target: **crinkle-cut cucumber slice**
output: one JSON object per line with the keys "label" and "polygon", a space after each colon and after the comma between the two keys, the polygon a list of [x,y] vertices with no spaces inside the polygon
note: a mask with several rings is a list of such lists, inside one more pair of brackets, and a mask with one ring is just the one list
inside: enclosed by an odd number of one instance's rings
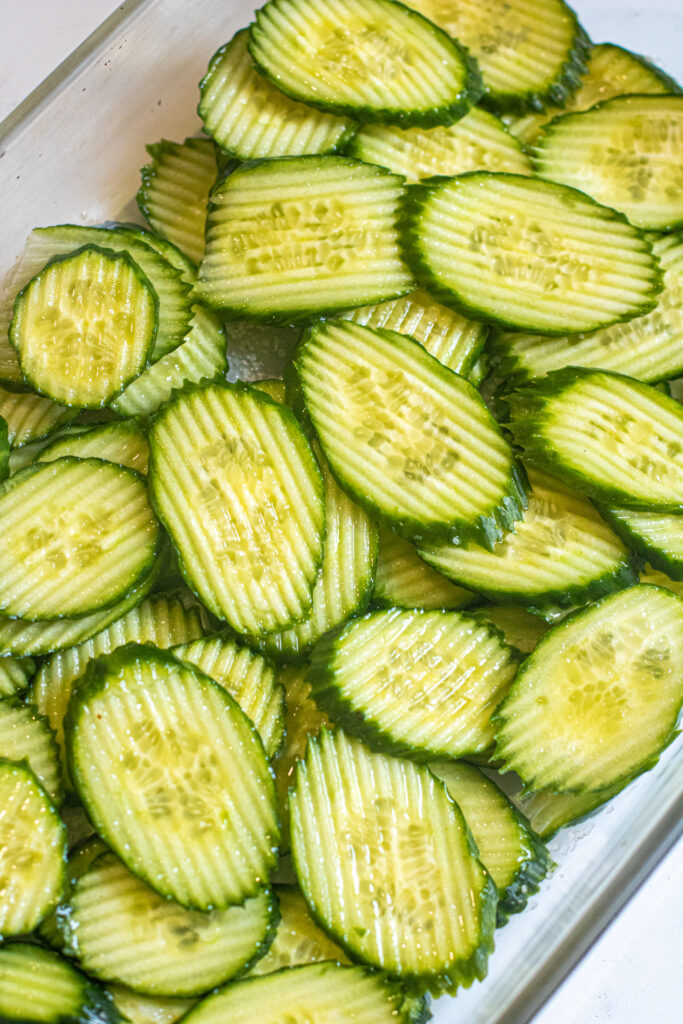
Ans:
{"label": "crinkle-cut cucumber slice", "polygon": [[200,84],[201,98],[198,109],[205,131],[224,151],[241,160],[333,153],[344,147],[354,133],[356,126],[349,118],[341,118],[292,100],[256,71],[248,51],[249,30],[242,30],[215,53]]}
{"label": "crinkle-cut cucumber slice", "polygon": [[340,315],[340,319],[347,319],[364,326],[375,328],[385,328],[411,337],[422,344],[429,353],[446,367],[465,377],[473,366],[487,338],[488,327],[478,322],[469,320],[433,299],[423,289],[417,289],[405,297],[372,306],[356,308]]}
{"label": "crinkle-cut cucumber slice", "polygon": [[683,372],[683,234],[677,233],[653,239],[653,252],[659,260],[663,276],[664,286],[655,309],[644,316],[591,333],[558,337],[507,332],[495,332],[489,347],[498,375],[509,384],[544,376],[549,372],[569,366],[582,366],[620,372],[648,383],[666,380]]}
{"label": "crinkle-cut cucumber slice", "polygon": [[549,872],[552,863],[546,847],[498,786],[476,767],[460,762],[441,762],[430,764],[430,769],[442,781],[462,812],[478,848],[480,858],[489,872],[498,890],[497,921],[498,926],[505,924],[509,916],[523,910],[529,899]]}
{"label": "crinkle-cut cucumber slice", "polygon": [[460,41],[477,60],[485,84],[484,102],[499,110],[515,111],[542,110],[547,103],[564,104],[579,85],[590,43],[575,14],[562,0],[409,0],[408,6],[416,9]]}
{"label": "crinkle-cut cucumber slice", "polygon": [[508,125],[510,132],[526,145],[534,142],[542,128],[555,117],[569,112],[586,110],[598,103],[622,94],[656,94],[677,93],[681,91],[677,83],[662,71],[642,57],[614,44],[607,43],[592,46],[587,57],[587,71],[575,93],[568,97],[563,107],[549,107],[542,113],[532,113],[516,118],[511,118]]}
{"label": "crinkle-cut cucumber slice", "polygon": [[332,960],[344,965],[350,962],[346,954],[316,923],[311,916],[304,898],[297,888],[277,887],[276,892],[280,914],[280,921],[268,952],[249,971],[250,976],[269,974],[281,969],[312,963]]}
{"label": "crinkle-cut cucumber slice", "polygon": [[475,600],[475,595],[454,584],[422,561],[413,545],[382,526],[379,535],[379,548],[372,599],[374,604],[384,607],[419,608],[430,610],[440,608],[454,610],[466,607]]}
{"label": "crinkle-cut cucumber slice", "polygon": [[492,880],[480,862],[461,813],[441,782],[424,766],[369,751],[364,745],[340,732],[324,731],[309,743],[305,758],[299,765],[291,798],[292,844],[298,880],[312,914],[351,956],[398,976],[417,981],[436,993],[483,978],[495,923],[496,890]]}
{"label": "crinkle-cut cucumber slice", "polygon": [[7,697],[0,700],[0,749],[4,760],[14,762],[25,762],[31,770],[52,801],[57,805],[61,802],[62,794],[61,774],[59,764],[59,753],[54,734],[46,717],[40,713],[33,703],[24,703],[19,698]]}
{"label": "crinkle-cut cucumber slice", "polygon": [[26,468],[0,486],[0,519],[4,542],[0,556],[0,606],[4,614],[31,620],[81,616],[116,604],[150,572],[158,556],[160,543],[159,525],[147,501],[146,489],[141,478],[131,470],[97,459],[66,458]]}
{"label": "crinkle-cut cucumber slice", "polygon": [[197,279],[197,264],[173,242],[152,230],[145,228],[138,228],[137,225],[130,224],[126,226],[136,231],[147,246],[163,257],[173,267],[179,272],[183,281],[193,289]]}
{"label": "crinkle-cut cucumber slice", "polygon": [[647,512],[683,510],[683,406],[652,387],[625,376],[609,372],[572,367],[554,372],[507,395],[506,400],[510,408],[510,426],[516,442],[524,451],[524,459],[602,502]]}
{"label": "crinkle-cut cucumber slice", "polygon": [[326,635],[313,651],[307,677],[315,702],[339,725],[374,749],[421,760],[462,757],[467,754],[482,754],[492,746],[495,734],[490,718],[504,698],[517,671],[518,658],[493,627],[460,612],[392,609],[369,613]]}
{"label": "crinkle-cut cucumber slice", "polygon": [[121,1024],[122,1019],[111,998],[71,964],[52,951],[27,943],[10,943],[0,948],[0,1018],[12,1024],[65,1024],[69,1022],[97,1022],[101,1024]]}
{"label": "crinkle-cut cucumber slice", "polygon": [[620,792],[625,785],[621,783],[613,787],[595,792],[577,794],[571,793],[557,793],[547,790],[539,790],[526,793],[522,790],[512,796],[512,800],[528,820],[532,828],[543,841],[549,841],[560,829],[579,822],[591,815]]}
{"label": "crinkle-cut cucumber slice", "polygon": [[672,741],[683,700],[683,679],[680,667],[683,656],[683,600],[660,587],[639,584],[607,597],[574,615],[547,633],[521,668],[511,690],[496,714],[496,754],[508,769],[515,770],[528,788],[573,793],[602,791],[628,781],[656,764],[662,750]]}
{"label": "crinkle-cut cucumber slice", "polygon": [[371,597],[378,549],[377,528],[365,511],[353,502],[337,485],[324,458],[320,454],[318,460],[323,477],[325,490],[326,531],[322,567],[312,593],[312,608],[310,616],[287,631],[267,634],[255,642],[259,649],[273,658],[292,663],[301,662],[324,634],[366,608]]}
{"label": "crinkle-cut cucumber slice", "polygon": [[259,654],[241,646],[228,638],[218,637],[206,637],[174,647],[171,651],[177,659],[194,664],[221,686],[230,694],[249,718],[260,735],[267,756],[271,758],[277,753],[283,743],[285,711],[283,686],[277,681],[274,666]]}
{"label": "crinkle-cut cucumber slice", "polygon": [[319,709],[311,697],[311,687],[306,678],[307,666],[302,667],[291,667],[280,670],[278,679],[285,689],[285,734],[282,746],[274,762],[275,779],[278,798],[278,812],[282,828],[282,851],[289,849],[289,790],[294,781],[296,766],[305,753],[309,737],[315,737],[322,727],[331,725],[327,715]]}
{"label": "crinkle-cut cucumber slice", "polygon": [[12,697],[25,692],[36,669],[35,662],[29,658],[0,657],[0,698]]}
{"label": "crinkle-cut cucumber slice", "polygon": [[[61,901],[55,910],[44,919],[39,926],[38,931],[41,938],[59,952],[64,952],[67,945],[65,938],[65,929],[62,924],[68,911],[68,901],[71,890],[78,880],[88,869],[93,861],[103,854],[108,852],[107,844],[97,835],[90,835],[79,842],[69,850],[66,871],[66,885]],[[74,952],[69,949],[68,953]]]}
{"label": "crinkle-cut cucumber slice", "polygon": [[525,494],[511,450],[477,391],[462,378],[445,368],[412,338],[384,329],[372,329],[347,321],[330,321],[315,326],[303,337],[293,362],[312,422],[330,466],[340,485],[362,506],[408,538],[476,537],[484,543],[493,543],[520,517]]}
{"label": "crinkle-cut cucumber slice", "polygon": [[149,438],[151,454],[149,477],[152,500],[179,553],[183,575],[208,609],[239,632],[252,634],[285,629],[309,614],[313,589],[323,557],[324,515],[323,481],[313,453],[292,412],[260,392],[243,385],[208,385],[185,389],[157,414]]}
{"label": "crinkle-cut cucumber slice", "polygon": [[164,997],[144,996],[134,992],[124,986],[116,985],[110,985],[106,990],[112,998],[117,1009],[124,1019],[131,1024],[176,1024],[196,1003],[197,999],[179,999]]}
{"label": "crinkle-cut cucumber slice", "polygon": [[108,609],[77,618],[32,621],[0,615],[0,657],[13,656],[42,656],[80,644],[96,634],[137,606],[150,591],[157,577],[156,567],[119,602]]}
{"label": "crinkle-cut cucumber slice", "polygon": [[410,184],[435,175],[453,176],[476,170],[531,174],[531,161],[518,140],[508,132],[504,124],[493,114],[475,107],[453,125],[445,127],[403,129],[373,124],[362,126],[346,150],[349,155],[373,164],[377,164],[402,175]]}
{"label": "crinkle-cut cucumber slice", "polygon": [[467,112],[482,94],[483,86],[477,66],[458,42],[418,13],[390,0],[270,0],[258,12],[250,29],[249,50],[258,71],[287,95],[326,112],[353,117],[356,121],[422,127],[452,124]]}
{"label": "crinkle-cut cucumber slice", "polygon": [[163,896],[191,909],[204,910],[223,908],[256,894],[275,862],[279,837],[274,783],[262,744],[252,724],[229,694],[201,671],[152,646],[132,644],[90,662],[71,699],[64,728],[71,775],[85,809],[96,828],[129,869]]}
{"label": "crinkle-cut cucumber slice", "polygon": [[138,423],[132,420],[125,420],[120,422],[108,423],[83,429],[67,431],[46,445],[34,459],[34,463],[50,462],[65,456],[73,456],[79,458],[99,458],[135,470],[142,475],[146,474],[149,454],[146,438]]}
{"label": "crinkle-cut cucumber slice", "polygon": [[679,514],[651,512],[639,512],[613,506],[597,505],[600,513],[627,545],[648,562],[653,568],[667,574],[672,580],[683,581],[683,515]]}
{"label": "crinkle-cut cucumber slice", "polygon": [[419,547],[419,555],[435,569],[458,584],[495,601],[519,603],[532,608],[541,608],[547,605],[569,608],[636,582],[637,576],[628,548],[606,524],[588,499],[566,484],[537,470],[529,469],[531,488],[528,507],[522,520],[490,551],[478,545],[437,544]]}
{"label": "crinkle-cut cucumber slice", "polygon": [[143,230],[132,226],[95,227],[67,224],[34,229],[28,240],[15,272],[18,287],[22,287],[53,257],[69,253],[78,248],[89,245],[99,246],[118,252],[125,251],[141,269],[153,286],[159,301],[157,333],[151,357],[157,359],[180,343],[188,329],[191,305],[191,287],[183,278],[183,273],[152,247],[151,241],[154,237]]}
{"label": "crinkle-cut cucumber slice", "polygon": [[257,1019],[260,1024],[299,1024],[313,1020],[318,1024],[339,1024],[343,1021],[352,1021],[356,1024],[408,1024],[409,1019],[402,1010],[404,994],[400,984],[362,966],[345,966],[330,962],[283,969],[264,976],[247,978],[220,989],[199,1002],[186,1017],[187,1024],[222,1024],[228,1020],[233,1024],[250,1024]]}
{"label": "crinkle-cut cucumber slice", "polygon": [[0,387],[0,415],[7,423],[9,442],[13,450],[48,436],[72,421],[76,416],[79,410],[66,408],[42,396],[23,391],[15,392]]}
{"label": "crinkle-cut cucumber slice", "polygon": [[24,378],[37,392],[65,406],[83,408],[99,408],[106,405],[142,371],[154,345],[157,332],[159,301],[151,282],[127,253],[87,245],[70,254],[54,257],[22,290],[16,298],[9,336],[17,351]]}
{"label": "crinkle-cut cucumber slice", "polygon": [[100,980],[121,983],[142,994],[168,996],[198,996],[243,972],[268,948],[275,930],[277,912],[275,900],[269,890],[262,890],[243,904],[205,913],[187,909],[159,895],[136,877],[112,854],[106,853],[94,861],[76,883],[70,895],[68,908],[63,917],[67,942],[86,971]]}
{"label": "crinkle-cut cucumber slice", "polygon": [[516,329],[552,335],[592,331],[648,313],[655,307],[662,279],[650,242],[619,213],[568,186],[518,175],[474,172],[457,177],[410,186],[403,229],[404,257],[421,285],[437,298],[467,316]]}
{"label": "crinkle-cut cucumber slice", "polygon": [[154,231],[174,244],[195,263],[199,263],[204,253],[204,231],[210,191],[215,182],[218,171],[214,146],[210,140],[188,138],[182,144],[164,140],[146,147],[153,161],[141,169],[142,183],[136,197],[139,208]]}
{"label": "crinkle-cut cucumber slice", "polygon": [[[0,760],[0,902],[0,933],[4,937],[29,934],[57,904],[65,886],[66,830],[48,796],[27,764]],[[0,1017],[2,1017],[2,973],[0,968]]]}
{"label": "crinkle-cut cucumber slice", "polygon": [[206,252],[200,267],[197,294],[208,306],[233,319],[249,319],[288,324],[338,310],[394,298],[414,289],[414,281],[401,259],[396,222],[404,188],[402,179],[381,168],[338,156],[303,156],[246,164],[217,185],[211,196],[207,226]]}
{"label": "crinkle-cut cucumber slice", "polygon": [[224,327],[215,315],[196,303],[192,308],[190,327],[182,343],[173,351],[167,354],[150,366],[113,401],[112,408],[116,413],[126,416],[149,416],[170,398],[173,391],[191,383],[198,383],[203,380],[212,380],[224,374],[228,367],[226,355],[226,340]]}
{"label": "crinkle-cut cucumber slice", "polygon": [[618,96],[587,111],[563,115],[546,126],[534,146],[533,163],[536,173],[541,177],[580,189],[597,200],[623,212],[634,226],[659,231],[666,231],[683,225],[683,96]]}
{"label": "crinkle-cut cucumber slice", "polygon": [[55,652],[42,663],[31,684],[30,697],[40,712],[47,717],[57,740],[62,760],[63,779],[68,790],[72,789],[64,754],[64,721],[74,684],[84,672],[90,660],[132,642],[152,644],[159,648],[168,648],[178,644],[190,642],[202,636],[203,630],[198,608],[186,605],[180,596],[153,595],[85,642],[66,650]]}
{"label": "crinkle-cut cucumber slice", "polygon": [[524,654],[530,654],[548,629],[550,625],[539,616],[531,613],[521,606],[514,604],[492,604],[477,608],[474,613],[476,617],[480,617],[492,623],[503,635],[509,645]]}

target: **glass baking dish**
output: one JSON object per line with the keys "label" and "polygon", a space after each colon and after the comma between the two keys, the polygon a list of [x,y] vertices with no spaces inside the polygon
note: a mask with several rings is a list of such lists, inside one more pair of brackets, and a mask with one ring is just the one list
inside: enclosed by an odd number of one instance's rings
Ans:
{"label": "glass baking dish", "polygon": [[[212,53],[251,18],[253,0],[128,0],[0,125],[0,183],[3,199],[3,244],[0,254],[0,279],[5,282],[32,226],[63,222],[97,223],[111,219],[138,219],[133,197],[139,185],[139,168],[146,162],[145,143],[164,137],[178,140],[198,132],[196,86]],[[679,742],[666,751],[658,766],[637,781],[596,816],[560,833],[549,847],[558,866],[522,915],[516,916],[498,933],[487,979],[452,999],[443,999],[434,1006],[434,1024],[523,1024],[537,1009],[682,832],[683,798],[681,791],[683,744]],[[683,77],[683,11],[679,1],[578,0],[574,7],[594,40],[612,40],[649,56],[674,76]],[[280,355],[276,343],[233,364],[233,369],[256,377],[272,372]]]}

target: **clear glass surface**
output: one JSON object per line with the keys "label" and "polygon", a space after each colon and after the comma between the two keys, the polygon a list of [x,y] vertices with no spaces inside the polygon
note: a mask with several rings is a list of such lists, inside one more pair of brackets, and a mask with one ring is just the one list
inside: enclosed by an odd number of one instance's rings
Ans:
{"label": "clear glass surface", "polygon": [[[115,218],[138,219],[133,199],[139,183],[139,169],[147,160],[145,144],[163,137],[177,140],[199,132],[197,84],[213,52],[250,19],[254,4],[247,0],[129,0],[0,126],[0,186],[3,199],[3,245],[0,251],[0,277],[10,289],[10,271],[32,227],[63,222],[96,223]],[[683,743],[677,742],[665,753],[657,767],[636,782],[592,819],[561,832],[549,847],[558,866],[525,911],[498,933],[487,979],[454,999],[442,999],[434,1006],[434,1024],[524,1024],[681,832]],[[593,40],[617,42],[646,55],[680,80],[683,76],[683,9],[680,0],[577,0],[574,6]],[[273,372],[283,357],[281,340],[264,332],[263,347],[242,360],[241,373],[262,376]]]}

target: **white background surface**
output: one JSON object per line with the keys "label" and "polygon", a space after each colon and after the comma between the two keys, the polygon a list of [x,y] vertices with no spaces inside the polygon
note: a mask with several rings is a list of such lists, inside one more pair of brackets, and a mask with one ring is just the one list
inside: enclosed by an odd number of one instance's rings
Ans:
{"label": "white background surface", "polygon": [[[683,885],[683,841],[677,845],[543,1009],[533,1018],[533,1024],[679,1024],[683,1019]],[[118,5],[110,0],[0,0],[3,27],[0,36],[0,120],[11,110]],[[655,7],[658,12],[677,12],[683,5],[683,0],[668,2],[642,0],[643,17],[651,16]],[[637,26],[615,25],[614,40],[637,46]],[[666,40],[669,53],[683,50],[683,38]],[[635,38],[625,39],[620,31],[628,27]],[[578,8],[587,9],[591,0],[577,1]],[[681,26],[672,22],[674,36]],[[613,5],[616,15],[620,4],[615,1]],[[667,54],[652,55],[664,60]],[[216,39],[216,47],[226,40]]]}

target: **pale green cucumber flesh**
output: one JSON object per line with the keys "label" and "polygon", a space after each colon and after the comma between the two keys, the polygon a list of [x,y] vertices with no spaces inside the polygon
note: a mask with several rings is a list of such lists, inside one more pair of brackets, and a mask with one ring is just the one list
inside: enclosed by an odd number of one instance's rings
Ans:
{"label": "pale green cucumber flesh", "polygon": [[276,887],[276,892],[280,914],[280,921],[268,952],[249,971],[251,976],[269,974],[281,969],[316,962],[332,960],[344,965],[350,962],[344,951],[318,926],[311,916],[303,896],[296,887]]}
{"label": "pale green cucumber flesh", "polygon": [[68,1022],[96,1021],[100,1024],[121,1024],[122,1019],[110,997],[71,964],[54,953],[32,944],[22,943],[10,943],[0,947],[0,1018],[12,1024],[64,1024]]}
{"label": "pale green cucumber flesh", "polygon": [[59,437],[47,444],[33,459],[33,463],[53,461],[64,456],[72,456],[80,458],[99,458],[134,470],[142,475],[146,475],[149,451],[145,436],[139,425],[133,420],[128,420],[89,427],[68,430]]}

